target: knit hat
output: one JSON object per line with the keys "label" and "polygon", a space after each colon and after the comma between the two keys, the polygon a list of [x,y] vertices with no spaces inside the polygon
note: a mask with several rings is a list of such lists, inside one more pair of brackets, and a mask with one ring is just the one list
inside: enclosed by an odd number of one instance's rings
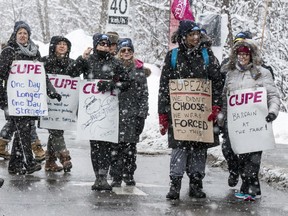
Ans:
{"label": "knit hat", "polygon": [[240,46],[237,50],[237,54],[240,52],[250,54],[251,52],[250,48],[246,46]]}
{"label": "knit hat", "polygon": [[99,33],[97,33],[93,35],[93,46],[94,48],[98,45],[100,41],[104,41],[104,40],[108,42],[109,45],[111,45],[111,41],[108,35]]}
{"label": "knit hat", "polygon": [[123,49],[121,48],[127,47],[131,48],[131,49],[134,54],[134,47],[131,39],[129,38],[125,38],[118,41],[117,49],[119,53],[120,49]]}
{"label": "knit hat", "polygon": [[119,34],[116,32],[107,32],[106,35],[108,35],[110,39],[112,45],[113,44],[117,44],[119,39]]}
{"label": "knit hat", "polygon": [[194,22],[190,20],[182,20],[182,22],[181,20],[178,28],[178,32],[179,36],[183,37],[187,35],[189,33],[193,31],[201,31],[201,28]]}
{"label": "knit hat", "polygon": [[18,21],[16,22],[15,23],[14,28],[14,32],[12,33],[16,34],[20,28],[24,28],[27,32],[30,38],[31,34],[31,29],[27,23],[23,21]]}

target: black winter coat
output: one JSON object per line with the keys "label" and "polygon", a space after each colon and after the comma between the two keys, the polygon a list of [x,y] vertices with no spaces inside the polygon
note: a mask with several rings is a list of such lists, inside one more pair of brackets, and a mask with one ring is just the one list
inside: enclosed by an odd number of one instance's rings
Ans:
{"label": "black winter coat", "polygon": [[[179,147],[182,148],[194,146],[203,147],[207,148],[219,145],[219,139],[218,135],[214,134],[214,144],[208,143],[197,142],[189,141],[183,141],[175,140],[173,132],[171,112],[170,108],[169,83],[169,79],[197,78],[208,79],[212,81],[212,106],[215,105],[221,106],[222,104],[221,94],[224,84],[220,72],[220,68],[219,63],[217,59],[210,48],[210,44],[206,37],[202,34],[200,43],[198,47],[196,47],[192,50],[188,50],[186,46],[182,44],[179,45],[179,49],[177,57],[177,65],[175,71],[171,65],[171,57],[172,51],[169,51],[166,56],[160,79],[160,83],[158,101],[158,114],[168,114],[169,118],[168,139],[168,144],[170,148],[175,148]],[[202,47],[206,47],[208,51],[209,57],[209,64],[207,68],[205,68],[205,64],[202,55]]]}
{"label": "black winter coat", "polygon": [[125,91],[121,92],[119,95],[119,114],[120,112],[119,121],[119,142],[135,143],[139,143],[139,135],[141,134],[144,127],[146,117],[147,117],[149,108],[148,103],[148,95],[149,97],[147,81],[146,75],[147,77],[148,75],[143,67],[136,67],[132,63],[131,66],[125,68],[127,71],[131,80],[131,84],[129,88]]}

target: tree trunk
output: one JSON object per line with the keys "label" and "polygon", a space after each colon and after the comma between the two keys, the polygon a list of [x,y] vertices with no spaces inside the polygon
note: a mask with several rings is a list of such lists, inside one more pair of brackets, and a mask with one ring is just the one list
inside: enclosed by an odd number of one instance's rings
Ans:
{"label": "tree trunk", "polygon": [[234,47],[233,46],[233,37],[231,21],[231,16],[229,8],[230,8],[230,0],[223,0],[222,9],[222,14],[227,14],[228,18],[228,25],[227,23],[228,31],[228,38],[227,43],[230,48]]}
{"label": "tree trunk", "polygon": [[108,17],[108,13],[107,12],[109,1],[107,0],[102,0],[101,10],[100,19],[99,32],[103,32],[105,29]]}
{"label": "tree trunk", "polygon": [[46,37],[47,41],[44,42],[47,43],[48,43],[50,39],[50,27],[49,23],[48,8],[48,0],[44,0],[44,13],[45,29]]}

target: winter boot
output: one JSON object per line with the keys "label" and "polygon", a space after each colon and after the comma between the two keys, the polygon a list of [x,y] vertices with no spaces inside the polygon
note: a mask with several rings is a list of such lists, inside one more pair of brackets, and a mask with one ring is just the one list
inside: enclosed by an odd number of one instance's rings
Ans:
{"label": "winter boot", "polygon": [[62,171],[63,169],[63,167],[62,166],[58,166],[56,162],[57,158],[55,155],[55,153],[50,153],[47,151],[46,150],[45,157],[46,161],[45,166],[45,171],[58,172]]}
{"label": "winter boot", "polygon": [[202,191],[203,186],[202,185],[202,180],[198,180],[192,179],[190,177],[189,192],[189,196],[195,198],[206,198],[206,194]]}
{"label": "winter boot", "polygon": [[4,183],[4,179],[0,178],[0,189],[2,187]]}
{"label": "winter boot", "polygon": [[118,176],[117,177],[113,177],[113,180],[111,184],[112,187],[121,187],[122,182],[122,178]]}
{"label": "winter boot", "polygon": [[125,177],[123,179],[127,186],[135,186],[136,184],[136,183],[132,174],[128,174],[123,176]]}
{"label": "winter boot", "polygon": [[32,166],[26,168],[26,172],[27,174],[31,174],[37,171],[40,171],[42,167],[40,166],[42,165],[35,162]]}
{"label": "winter boot", "polygon": [[98,179],[97,177],[94,184],[94,186],[93,184],[91,189],[94,190],[100,191],[105,190],[110,191],[112,190],[112,186],[111,186],[108,184],[106,175],[99,175]]}
{"label": "winter boot", "polygon": [[70,160],[71,160],[70,153],[68,150],[64,150],[60,152],[60,161],[63,167],[65,173],[66,172],[70,172],[72,167],[72,164]]}
{"label": "winter boot", "polygon": [[0,157],[4,158],[5,160],[9,160],[10,158],[10,154],[7,150],[8,144],[9,141],[5,139],[1,138],[0,139]]}
{"label": "winter boot", "polygon": [[35,160],[38,162],[44,161],[45,159],[45,152],[42,147],[41,144],[40,140],[38,138],[36,141],[31,144],[32,150],[35,156]]}
{"label": "winter boot", "polygon": [[179,199],[180,195],[180,193],[182,177],[180,177],[170,176],[171,181],[170,185],[170,189],[167,195],[166,196],[167,199]]}

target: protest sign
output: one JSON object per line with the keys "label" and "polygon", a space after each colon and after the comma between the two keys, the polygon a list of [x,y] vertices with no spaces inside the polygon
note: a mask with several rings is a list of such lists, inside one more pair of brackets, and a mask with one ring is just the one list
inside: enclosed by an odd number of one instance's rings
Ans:
{"label": "protest sign", "polygon": [[97,84],[100,80],[96,80],[90,81],[84,80],[80,81],[79,90],[79,107],[77,127],[77,135],[78,139],[85,140],[93,140],[106,141],[116,143],[118,143],[119,121],[119,115],[118,90],[109,91],[104,93],[98,91]]}
{"label": "protest sign", "polygon": [[7,86],[8,104],[9,115],[14,116],[47,116],[48,114],[47,102],[46,85],[46,77],[44,68],[43,63],[35,61],[26,61],[20,60],[18,61],[13,61],[10,72],[9,73],[9,77],[7,82]]}
{"label": "protest sign", "polygon": [[211,112],[212,102],[212,93],[211,81],[204,79],[174,79],[169,81],[169,85],[171,106],[172,121],[173,127],[174,139],[179,140],[195,141],[199,142],[214,143],[213,123],[208,121],[208,117]]}
{"label": "protest sign", "polygon": [[273,149],[275,146],[275,141],[272,128],[272,124],[266,122],[265,118],[268,114],[267,101],[267,93],[265,88],[261,87],[261,88],[238,90],[229,93],[227,97],[227,111],[228,131],[232,149],[237,154],[247,153],[252,152],[261,151],[269,149]]}
{"label": "protest sign", "polygon": [[58,93],[61,94],[62,98],[60,102],[54,99],[47,99],[48,107],[48,116],[42,117],[40,123],[40,127],[49,129],[66,130],[75,130],[76,132],[77,126],[77,114],[79,98],[79,92],[78,83],[81,78],[71,78],[70,76],[53,74],[48,74],[51,83],[55,88]]}

